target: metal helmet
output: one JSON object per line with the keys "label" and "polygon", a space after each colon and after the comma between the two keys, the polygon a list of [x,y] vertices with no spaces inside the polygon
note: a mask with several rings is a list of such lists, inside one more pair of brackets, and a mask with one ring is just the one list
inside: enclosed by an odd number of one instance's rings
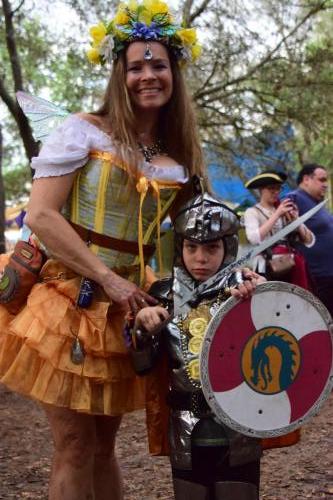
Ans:
{"label": "metal helmet", "polygon": [[239,219],[236,213],[222,202],[221,200],[205,192],[202,192],[196,195],[181,207],[177,214],[173,224],[176,237],[176,252],[180,257],[183,239],[188,239],[198,243],[205,243],[216,240],[222,239],[224,244],[225,256],[221,267],[224,267],[235,260],[238,252],[238,239]]}

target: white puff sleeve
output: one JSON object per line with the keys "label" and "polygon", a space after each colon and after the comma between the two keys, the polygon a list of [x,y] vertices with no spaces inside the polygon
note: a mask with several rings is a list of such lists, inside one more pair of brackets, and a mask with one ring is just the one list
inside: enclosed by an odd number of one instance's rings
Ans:
{"label": "white puff sleeve", "polygon": [[48,136],[42,147],[38,157],[32,158],[31,166],[35,171],[34,179],[44,177],[60,176],[73,172],[84,165],[88,160],[89,151],[92,149],[90,128],[86,126],[86,122],[75,115],[72,115],[65,119],[63,123]]}
{"label": "white puff sleeve", "polygon": [[260,224],[257,212],[255,208],[251,207],[246,210],[244,214],[244,222],[246,237],[250,244],[255,245],[260,244],[261,240],[259,229],[260,229]]}

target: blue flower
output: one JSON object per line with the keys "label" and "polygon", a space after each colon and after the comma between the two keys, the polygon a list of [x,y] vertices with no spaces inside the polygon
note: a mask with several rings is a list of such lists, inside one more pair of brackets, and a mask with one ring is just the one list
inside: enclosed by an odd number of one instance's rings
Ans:
{"label": "blue flower", "polygon": [[145,40],[156,40],[161,37],[162,33],[161,30],[155,22],[152,22],[149,27],[144,23],[140,22],[137,22],[133,23],[133,29],[131,35],[134,38],[141,38]]}

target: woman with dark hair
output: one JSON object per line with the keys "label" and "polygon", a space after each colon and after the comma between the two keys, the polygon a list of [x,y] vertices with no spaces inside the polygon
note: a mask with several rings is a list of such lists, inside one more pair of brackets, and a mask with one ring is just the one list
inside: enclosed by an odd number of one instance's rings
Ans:
{"label": "woman with dark hair", "polygon": [[123,499],[121,476],[114,452],[115,438],[123,413],[144,407],[144,382],[134,375],[122,335],[125,314],[156,302],[143,289],[145,263],[153,253],[155,236],[159,247],[159,223],[177,204],[177,193],[192,174],[203,175],[203,162],[192,105],[186,91],[180,65],[195,59],[199,52],[195,31],[176,24],[164,1],[145,1],[141,4],[121,3],[113,20],[106,27],[101,23],[90,30],[93,40],[88,56],[92,62],[104,64],[113,58],[113,66],[103,105],[96,113],[81,113],[70,116],[47,138],[38,157],[32,159],[35,176],[25,223],[44,245],[49,256],[41,271],[39,282],[32,288],[26,304],[13,314],[1,305],[1,323],[0,380],[12,389],[37,400],[42,404],[50,423],[55,446],[49,494],[51,500]]}

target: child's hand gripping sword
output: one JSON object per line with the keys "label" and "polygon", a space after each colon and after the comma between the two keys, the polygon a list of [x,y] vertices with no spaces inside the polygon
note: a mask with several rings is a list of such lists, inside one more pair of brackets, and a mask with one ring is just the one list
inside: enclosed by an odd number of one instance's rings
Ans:
{"label": "child's hand gripping sword", "polygon": [[175,308],[173,316],[180,314],[186,313],[188,308],[188,303],[195,300],[206,290],[213,285],[223,282],[224,278],[234,271],[238,269],[246,263],[280,240],[293,231],[320,210],[328,200],[325,199],[286,226],[272,236],[251,249],[243,256],[235,262],[230,264],[226,267],[219,271],[213,276],[193,289],[191,289],[184,283],[179,283],[177,290],[173,289],[176,296],[174,302]]}

